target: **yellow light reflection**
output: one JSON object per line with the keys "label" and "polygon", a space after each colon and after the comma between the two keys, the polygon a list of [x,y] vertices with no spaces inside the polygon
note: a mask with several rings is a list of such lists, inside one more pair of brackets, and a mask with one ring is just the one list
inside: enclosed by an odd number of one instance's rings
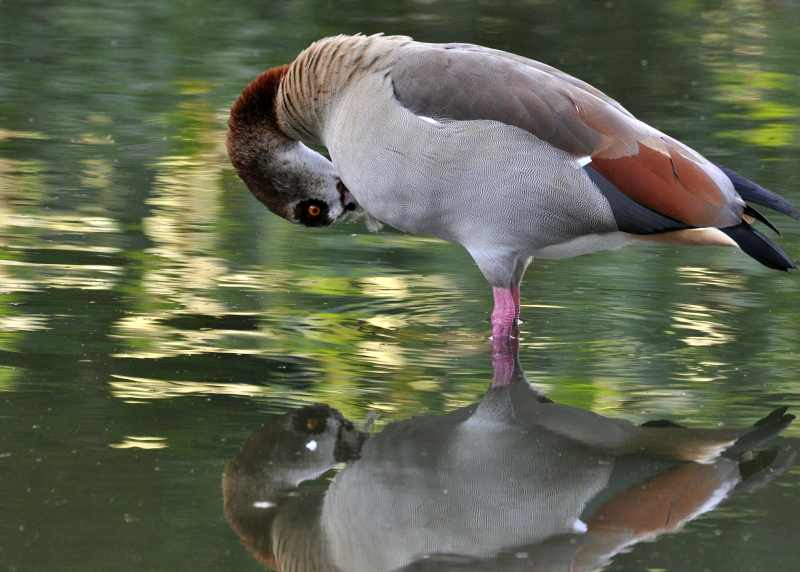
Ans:
{"label": "yellow light reflection", "polygon": [[272,292],[286,289],[285,285],[289,283],[292,278],[292,272],[270,269],[271,270],[260,272],[245,272],[231,273],[220,276],[217,280],[218,287],[255,290],[266,292]]}
{"label": "yellow light reflection", "polygon": [[11,139],[45,140],[49,138],[42,133],[31,131],[24,131],[12,130],[0,128],[0,141]]}
{"label": "yellow light reflection", "polygon": [[112,396],[134,403],[139,403],[151,400],[166,399],[189,395],[221,395],[251,397],[272,395],[272,390],[268,387],[250,384],[218,383],[166,380],[118,375],[114,374],[111,377],[118,381],[110,381]]}
{"label": "yellow light reflection", "polygon": [[703,267],[685,266],[677,269],[678,273],[683,280],[682,285],[712,286],[721,288],[736,289],[744,289],[745,276],[722,272]]}
{"label": "yellow light reflection", "polygon": [[0,226],[11,226],[41,229],[53,232],[75,233],[79,234],[96,233],[119,233],[120,230],[115,220],[106,217],[94,216],[85,216],[80,213],[68,215],[40,215],[36,216],[13,213],[7,213],[0,222]]}
{"label": "yellow light reflection", "polygon": [[115,254],[121,252],[121,249],[115,247],[105,246],[82,245],[72,244],[37,244],[36,246],[18,245],[9,245],[5,246],[6,249],[14,251],[26,251],[30,250],[43,251],[51,251],[85,253],[110,254]]}
{"label": "yellow light reflection", "polygon": [[81,176],[81,184],[88,188],[103,190],[111,187],[112,171],[112,166],[110,161],[103,159],[85,159],[81,161],[83,169]]}
{"label": "yellow light reflection", "polygon": [[41,289],[41,288],[38,284],[31,280],[16,277],[11,275],[7,270],[0,266],[0,294],[4,294],[20,292],[35,292]]}
{"label": "yellow light reflection", "polygon": [[399,345],[373,341],[363,341],[358,344],[359,349],[358,354],[366,358],[374,363],[395,368],[405,367],[406,363],[402,349]]}
{"label": "yellow light reflection", "polygon": [[733,336],[726,332],[724,326],[712,320],[712,310],[704,306],[695,304],[678,304],[672,315],[672,328],[676,330],[687,330],[700,335],[688,335],[680,339],[689,346],[697,347],[710,346],[724,344],[733,340]]}
{"label": "yellow light reflection", "polygon": [[371,277],[366,277],[361,279],[362,291],[367,296],[379,298],[387,298],[395,300],[402,300],[407,299],[410,295],[409,288],[406,277],[396,276],[375,276]]}
{"label": "yellow light reflection", "polygon": [[164,449],[168,447],[165,437],[147,436],[134,436],[130,435],[125,437],[121,442],[108,444],[110,448],[119,449],[131,449],[131,448],[152,450],[155,449]]}
{"label": "yellow light reflection", "polygon": [[0,332],[15,332],[13,331],[29,332],[48,329],[46,316],[38,315],[20,315],[16,316],[4,316],[0,317]]}
{"label": "yellow light reflection", "polygon": [[113,138],[110,134],[102,135],[87,132],[81,135],[78,141],[79,143],[87,145],[113,145],[115,142]]}
{"label": "yellow light reflection", "polygon": [[398,407],[394,404],[382,402],[374,402],[369,404],[367,408],[369,410],[374,410],[387,413],[393,413],[398,411]]}
{"label": "yellow light reflection", "polygon": [[388,330],[394,330],[402,328],[406,326],[408,322],[405,318],[399,315],[376,315],[366,319],[367,323],[375,327]]}
{"label": "yellow light reflection", "polygon": [[[114,277],[122,272],[121,268],[108,265],[82,265],[47,263],[37,263],[15,260],[0,260],[0,278],[4,278],[0,287],[0,292],[36,291],[43,288],[97,290],[109,290],[117,283]],[[29,280],[12,276],[15,268],[36,271],[35,278]],[[111,277],[105,277],[101,275],[111,275]],[[4,280],[7,275],[9,280]]]}
{"label": "yellow light reflection", "polygon": [[9,392],[17,390],[17,385],[15,382],[18,370],[16,368],[5,366],[0,366],[0,392]]}
{"label": "yellow light reflection", "polygon": [[[112,357],[151,359],[180,355],[194,355],[208,352],[215,353],[229,353],[239,355],[260,355],[264,351],[259,347],[254,347],[251,342],[241,343],[245,339],[249,340],[261,338],[272,339],[276,336],[269,329],[247,330],[230,330],[221,328],[207,329],[178,329],[161,323],[164,318],[179,318],[184,312],[174,312],[159,316],[140,314],[124,316],[115,325],[115,337],[132,340],[128,351],[117,353]],[[202,312],[202,315],[212,316],[221,314],[214,312]],[[189,302],[188,307],[195,307],[198,299]],[[243,315],[247,314],[227,313],[228,316]]]}

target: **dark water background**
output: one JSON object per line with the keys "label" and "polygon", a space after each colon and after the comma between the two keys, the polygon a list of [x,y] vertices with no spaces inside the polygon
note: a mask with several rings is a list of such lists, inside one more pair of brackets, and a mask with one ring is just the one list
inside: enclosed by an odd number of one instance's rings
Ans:
{"label": "dark water background", "polygon": [[[475,42],[515,52],[553,64],[603,89],[644,120],[800,204],[800,3],[790,0],[604,2],[539,0],[526,2],[219,2],[28,2],[0,0],[0,570],[259,570],[228,527],[221,510],[220,474],[243,440],[269,417],[306,403],[325,402],[357,421],[380,412],[377,426],[423,413],[443,413],[481,398],[491,378],[487,337],[490,290],[463,250],[435,240],[347,226],[317,232],[292,226],[268,214],[245,190],[227,161],[223,143],[227,109],[245,83],[264,68],[288,61],[314,39],[336,33],[403,33],[420,40]],[[749,424],[780,404],[800,411],[800,277],[771,272],[733,250],[636,247],[566,261],[535,261],[524,282],[521,358],[530,379],[554,401],[637,422],[658,417],[705,426]],[[734,498],[675,533],[616,557],[609,570],[794,570],[799,566],[800,470],[796,466],[759,491]],[[800,223],[776,216],[787,252],[800,258]],[[800,427],[789,427],[784,443],[797,447]]]}

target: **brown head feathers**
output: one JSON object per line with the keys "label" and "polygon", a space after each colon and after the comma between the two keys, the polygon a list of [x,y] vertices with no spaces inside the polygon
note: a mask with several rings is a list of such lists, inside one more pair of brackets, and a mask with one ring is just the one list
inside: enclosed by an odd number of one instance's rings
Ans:
{"label": "brown head feathers", "polygon": [[255,197],[274,213],[292,222],[315,226],[329,225],[345,213],[347,197],[336,187],[339,182],[335,169],[329,160],[305,145],[291,132],[286,131],[285,115],[281,105],[284,100],[289,101],[285,93],[291,65],[283,65],[266,70],[246,86],[230,110],[226,143],[229,156],[238,174]]}
{"label": "brown head feathers", "polygon": [[276,100],[280,83],[289,68],[289,64],[267,69],[248,84],[230,110],[229,127],[232,131],[269,126],[277,130]]}
{"label": "brown head feathers", "polygon": [[278,147],[290,140],[278,127],[276,109],[276,100],[281,81],[289,66],[283,65],[266,70],[247,85],[231,108],[228,123],[229,128],[226,143],[229,156],[239,175],[254,195],[272,211],[285,217],[285,207],[274,186],[274,182],[265,169],[263,164]]}

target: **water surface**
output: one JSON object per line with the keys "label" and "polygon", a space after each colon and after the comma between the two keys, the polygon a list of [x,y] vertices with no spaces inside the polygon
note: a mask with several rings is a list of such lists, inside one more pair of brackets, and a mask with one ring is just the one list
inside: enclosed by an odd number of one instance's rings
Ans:
{"label": "water surface", "polygon": [[[492,376],[488,347],[490,291],[467,255],[458,246],[387,231],[373,235],[357,224],[313,232],[273,217],[248,194],[226,160],[224,138],[227,109],[245,83],[266,67],[286,62],[315,38],[336,33],[404,33],[424,41],[475,41],[549,62],[604,89],[637,115],[706,154],[800,203],[797,158],[800,154],[800,6],[794,2],[446,2],[133,2],[123,3],[0,2],[0,440],[0,568],[11,570],[263,570],[242,545],[222,514],[221,476],[226,463],[264,422],[308,404],[325,402],[359,425],[376,416],[374,430],[421,415],[442,415],[482,400]],[[523,286],[522,364],[539,391],[557,403],[637,423],[653,418],[706,427],[748,426],[779,405],[800,411],[800,283],[797,276],[772,272],[733,250],[640,246],[563,261],[535,261]],[[798,555],[796,541],[800,470],[795,465],[758,489],[737,494],[675,532],[616,556],[608,570],[791,570]],[[800,258],[800,224],[776,215],[781,246]],[[797,447],[800,428],[791,426],[779,446]]]}

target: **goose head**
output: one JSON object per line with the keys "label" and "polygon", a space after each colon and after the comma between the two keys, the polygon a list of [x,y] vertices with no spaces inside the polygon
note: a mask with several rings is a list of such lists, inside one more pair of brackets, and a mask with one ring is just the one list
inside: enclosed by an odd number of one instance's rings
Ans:
{"label": "goose head", "polygon": [[238,174],[255,197],[274,213],[291,222],[313,227],[327,226],[345,219],[359,207],[339,177],[333,164],[325,157],[284,132],[278,122],[275,109],[275,99],[287,66],[282,66],[266,70],[245,88],[231,109],[227,139],[227,148],[230,159]]}

